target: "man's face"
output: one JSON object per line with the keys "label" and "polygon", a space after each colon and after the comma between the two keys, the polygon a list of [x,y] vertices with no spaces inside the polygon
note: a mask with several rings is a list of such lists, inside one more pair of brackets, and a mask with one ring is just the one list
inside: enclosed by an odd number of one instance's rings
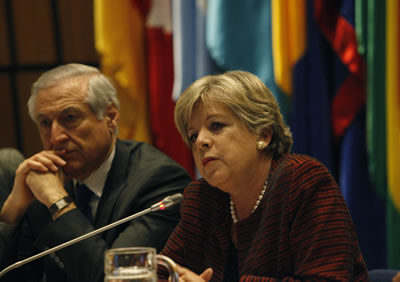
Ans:
{"label": "man's face", "polygon": [[110,153],[116,138],[114,133],[116,128],[119,114],[116,108],[112,105],[109,106],[102,120],[98,120],[96,116],[90,108],[84,101],[87,91],[87,77],[79,77],[65,80],[52,87],[41,90],[38,94],[35,105],[36,113],[40,136],[45,150],[61,151],[60,155],[68,163],[62,168],[66,176],[78,179],[84,179],[97,169]]}

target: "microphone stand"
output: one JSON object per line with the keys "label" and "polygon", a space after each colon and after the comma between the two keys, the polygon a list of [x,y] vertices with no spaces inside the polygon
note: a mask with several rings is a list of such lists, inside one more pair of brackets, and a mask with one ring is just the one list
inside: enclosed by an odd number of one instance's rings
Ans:
{"label": "microphone stand", "polygon": [[4,276],[8,272],[25,264],[59,250],[83,240],[126,222],[146,214],[152,212],[165,209],[174,205],[178,203],[182,200],[182,194],[178,193],[171,196],[166,197],[161,201],[144,210],[137,213],[124,218],[102,227],[68,241],[52,248],[46,250],[37,254],[15,263],[3,269],[0,273],[0,277]]}

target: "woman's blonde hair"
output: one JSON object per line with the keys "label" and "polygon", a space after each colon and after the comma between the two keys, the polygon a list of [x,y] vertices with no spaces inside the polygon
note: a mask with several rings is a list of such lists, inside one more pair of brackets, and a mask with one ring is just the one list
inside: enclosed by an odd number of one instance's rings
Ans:
{"label": "woman's blonde hair", "polygon": [[174,114],[175,124],[183,139],[188,146],[191,147],[191,143],[187,134],[188,122],[191,116],[194,106],[200,101],[207,105],[207,103],[219,103],[229,108],[247,127],[252,132],[257,136],[262,137],[269,130],[272,134],[271,142],[265,151],[271,153],[274,157],[278,157],[290,151],[293,140],[291,131],[284,121],[277,102],[271,92],[261,80],[256,76],[248,72],[242,71],[231,71],[221,74],[204,76],[193,83],[185,90],[177,101]]}

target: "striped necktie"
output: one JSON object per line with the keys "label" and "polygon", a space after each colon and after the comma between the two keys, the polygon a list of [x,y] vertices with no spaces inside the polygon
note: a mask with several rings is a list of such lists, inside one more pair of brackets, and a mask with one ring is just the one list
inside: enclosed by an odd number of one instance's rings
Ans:
{"label": "striped necktie", "polygon": [[78,207],[88,220],[92,225],[94,223],[94,219],[89,204],[91,198],[94,194],[85,184],[81,183],[80,183],[76,186],[75,195],[75,203],[77,207]]}

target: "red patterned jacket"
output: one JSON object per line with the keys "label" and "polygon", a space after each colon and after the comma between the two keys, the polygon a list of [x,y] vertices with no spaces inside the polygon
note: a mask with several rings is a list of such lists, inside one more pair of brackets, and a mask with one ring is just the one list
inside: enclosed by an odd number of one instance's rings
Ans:
{"label": "red patterned jacket", "polygon": [[[263,199],[256,211],[247,218],[237,223],[237,240],[238,268],[240,281],[368,281],[368,272],[360,250],[356,233],[349,212],[337,183],[326,168],[318,161],[308,156],[293,154],[286,154],[282,158],[273,161],[268,187]],[[214,273],[212,281],[223,281],[226,277],[225,268],[228,262],[231,243],[231,221],[229,195],[211,186],[203,179],[193,182],[186,188],[181,208],[182,218],[162,252],[177,263],[186,267],[197,273],[202,273],[207,267],[213,267]],[[166,279],[165,273],[159,272],[160,279]]]}

